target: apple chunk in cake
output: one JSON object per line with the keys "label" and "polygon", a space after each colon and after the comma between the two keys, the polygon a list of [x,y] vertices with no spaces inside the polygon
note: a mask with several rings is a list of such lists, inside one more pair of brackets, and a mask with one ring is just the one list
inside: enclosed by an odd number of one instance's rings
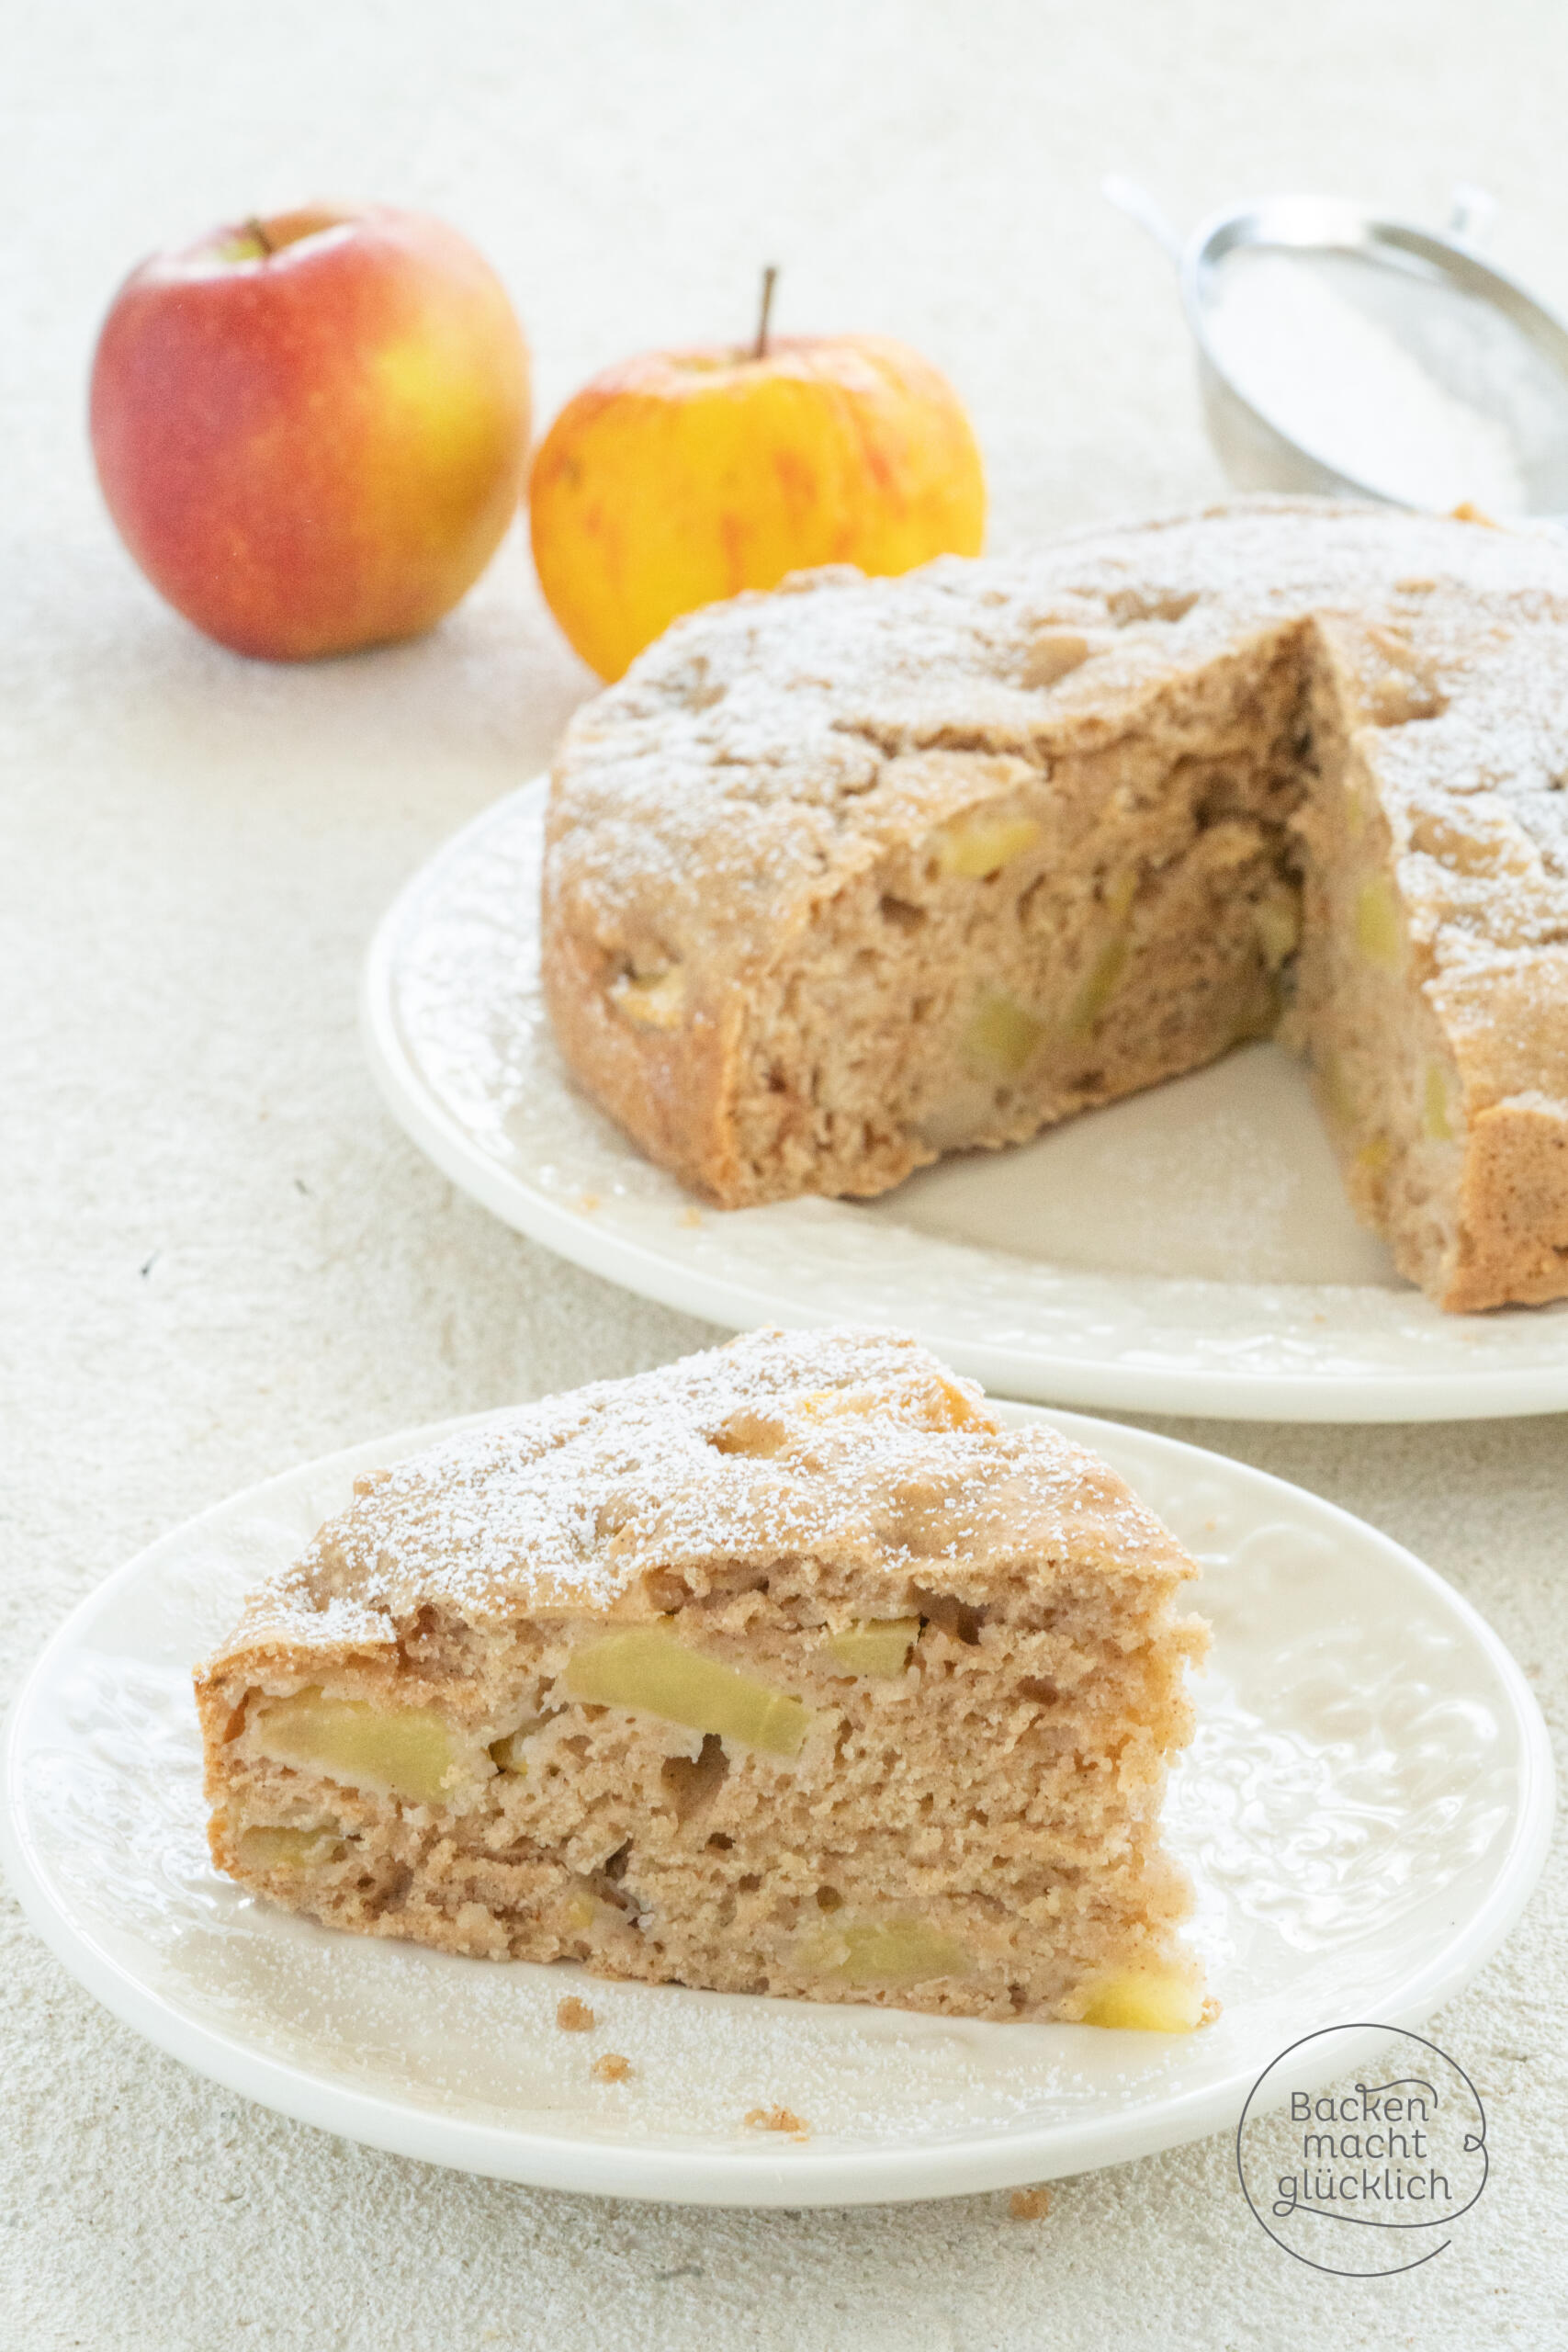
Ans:
{"label": "apple chunk in cake", "polygon": [[1167,1760],[1190,1731],[1183,1672],[1205,1637],[1174,1605],[1191,1562],[1103,1463],[1041,1426],[1016,1432],[914,1343],[880,1334],[758,1334],[659,1371],[502,1415],[367,1480],[293,1567],[252,1597],[237,1632],[197,1673],[215,1861],[245,1886],[334,1926],[492,1958],[573,1959],[605,1975],[982,2016],[1190,2028],[1203,2008],[1197,1965],[1178,1939],[1190,1892],[1157,1836]]}

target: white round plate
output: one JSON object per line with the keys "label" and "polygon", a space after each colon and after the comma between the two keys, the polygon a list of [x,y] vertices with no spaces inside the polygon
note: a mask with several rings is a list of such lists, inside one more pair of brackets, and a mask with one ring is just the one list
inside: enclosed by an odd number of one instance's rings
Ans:
{"label": "white round plate", "polygon": [[[849,2204],[978,2191],[1090,2169],[1234,2126],[1255,2078],[1289,2045],[1327,2025],[1416,2026],[1482,1963],[1517,1917],[1544,1860],[1552,1807],[1550,1752],[1535,1701],[1497,1637],[1435,1574],[1363,1522],[1263,1474],[1146,1433],[1010,1406],[1008,1419],[1046,1419],[1106,1454],[1202,1561],[1196,1602],[1214,1625],[1213,1661],[1195,1683],[1198,1735],[1172,1777],[1166,1831],[1199,1888],[1193,1932],[1224,2013],[1192,2036],[971,2021],[597,1981],[570,1967],[469,1961],[325,1929],[247,1897],[208,1863],[189,1667],[232,1623],[242,1593],[348,1501],[353,1478],[461,1424],[362,1446],[254,1488],[165,1537],[90,1595],[46,1650],[22,1692],[8,1732],[1,1815],[6,1865],[30,1920],[79,1980],[123,2019],[198,2071],[298,2119],[416,2158],[555,2188],[718,2205]],[[592,2035],[558,2031],[554,2008],[565,1991],[588,1994],[599,2022]],[[779,2104],[810,2125],[801,2141],[744,2126],[748,2111]],[[592,2060],[612,2050],[632,2062],[626,2083],[596,2082]],[[1284,2089],[1312,2086],[1311,2046]]]}
{"label": "white round plate", "polygon": [[728,1214],[703,1205],[649,1161],[573,1086],[557,1052],[539,989],[537,907],[544,779],[502,800],[444,846],[407,887],[379,926],[367,965],[362,1013],[370,1064],[394,1115],[439,1168],[505,1221],[580,1265],[676,1308],[733,1329],[854,1321],[906,1329],[997,1394],[1111,1408],[1260,1419],[1393,1420],[1495,1417],[1568,1408],[1568,1304],[1467,1317],[1445,1316],[1395,1274],[1383,1246],[1355,1225],[1300,1069],[1279,1048],[1263,1044],[1005,1152],[954,1157],[872,1204],[811,1198]]}

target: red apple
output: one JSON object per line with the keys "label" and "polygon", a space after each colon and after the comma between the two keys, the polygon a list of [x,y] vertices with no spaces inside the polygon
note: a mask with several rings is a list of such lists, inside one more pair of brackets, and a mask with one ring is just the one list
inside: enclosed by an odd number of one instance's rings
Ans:
{"label": "red apple", "polygon": [[91,380],[91,437],[102,491],[125,543],[152,582],[193,624],[236,651],[276,659],[305,659],[413,635],[434,625],[480,575],[517,509],[529,435],[528,350],[503,288],[480,255],[456,232],[432,218],[383,206],[317,207],[218,231],[186,249],[146,261],[119,289],[100,334]]}

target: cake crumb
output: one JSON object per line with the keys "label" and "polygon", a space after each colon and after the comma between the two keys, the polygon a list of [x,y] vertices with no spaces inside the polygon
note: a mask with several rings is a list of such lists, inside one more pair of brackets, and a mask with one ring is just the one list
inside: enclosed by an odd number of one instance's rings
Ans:
{"label": "cake crumb", "polygon": [[1198,2023],[1200,2029],[1212,2025],[1222,2013],[1223,2004],[1213,1996],[1206,1996],[1201,2005]]}
{"label": "cake crumb", "polygon": [[592,2072],[596,2079],[608,2083],[619,2082],[627,2079],[632,2072],[629,2060],[620,2053],[607,2052],[595,2061]]}
{"label": "cake crumb", "polygon": [[805,2140],[810,2135],[810,2126],[785,2106],[774,2106],[768,2108],[756,2108],[747,2113],[743,2120],[747,2127],[788,2134],[798,2140]]}
{"label": "cake crumb", "polygon": [[1050,2211],[1051,2193],[1046,2186],[1016,2188],[1010,2198],[1010,2214],[1014,2221],[1032,2221],[1044,2218]]}
{"label": "cake crumb", "polygon": [[594,2011],[588,2004],[575,1996],[569,1996],[559,2001],[556,2014],[556,2024],[560,2030],[571,2032],[585,2032],[592,2030],[596,2022]]}

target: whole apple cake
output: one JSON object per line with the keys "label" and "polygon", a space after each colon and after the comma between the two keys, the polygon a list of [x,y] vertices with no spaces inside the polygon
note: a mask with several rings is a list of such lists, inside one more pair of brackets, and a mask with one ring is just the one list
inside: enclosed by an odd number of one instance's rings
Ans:
{"label": "whole apple cake", "polygon": [[1260,500],[1069,539],[1014,560],[945,560],[894,581],[829,570],[690,616],[573,720],[552,779],[543,902],[544,974],[557,1037],[575,1075],[646,1152],[721,1205],[882,1191],[952,1148],[1001,1146],[1272,1034],[1306,1053],[1357,1213],[1388,1239],[1400,1270],[1450,1310],[1568,1296],[1568,549],[1550,537],[1324,502]]}
{"label": "whole apple cake", "polygon": [[196,1673],[215,1862],[246,1887],[336,1927],[479,1956],[578,1961],[603,1975],[1002,2018],[1053,2018],[1186,2030],[1205,2014],[1198,1965],[1177,1934],[1190,1894],[1158,1838],[1167,1760],[1190,1736],[1183,1671],[1207,1637],[1174,1603],[1192,1563],[1105,1464],[1041,1426],[1012,1431],[914,1342],[879,1333],[755,1334],[655,1372],[504,1413],[367,1479],[289,1570],[252,1596],[236,1632]]}

